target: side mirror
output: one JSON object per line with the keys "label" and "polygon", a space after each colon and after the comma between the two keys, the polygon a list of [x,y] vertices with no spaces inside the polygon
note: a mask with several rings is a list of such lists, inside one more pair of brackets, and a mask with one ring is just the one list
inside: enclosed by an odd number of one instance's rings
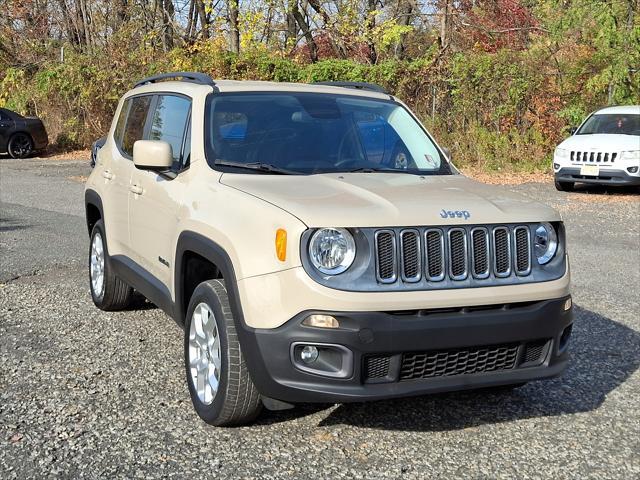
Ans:
{"label": "side mirror", "polygon": [[445,147],[442,147],[442,149],[445,155],[449,161],[452,161],[452,158],[450,149]]}
{"label": "side mirror", "polygon": [[133,154],[133,161],[136,168],[147,170],[167,170],[172,166],[173,162],[172,148],[170,144],[164,141],[154,140],[139,140],[134,143]]}
{"label": "side mirror", "polygon": [[576,130],[577,132],[578,127],[574,126],[569,129],[570,136],[571,135],[575,134]]}

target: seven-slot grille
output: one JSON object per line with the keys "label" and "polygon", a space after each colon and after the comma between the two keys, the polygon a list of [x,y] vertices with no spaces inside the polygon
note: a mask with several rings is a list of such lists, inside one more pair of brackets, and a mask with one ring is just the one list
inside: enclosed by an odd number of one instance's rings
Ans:
{"label": "seven-slot grille", "polygon": [[388,229],[375,231],[376,276],[379,283],[388,284],[397,282],[412,283],[420,281],[423,277],[430,282],[438,282],[448,278],[454,281],[461,281],[470,278],[477,280],[488,279],[492,273],[495,277],[502,278],[514,275],[525,276],[531,274],[532,258],[532,246],[529,227],[524,225],[511,226],[481,227],[464,228],[460,227],[445,227],[421,229]]}
{"label": "seven-slot grille", "polygon": [[570,159],[572,162],[591,163],[614,163],[617,156],[617,152],[593,152],[571,151],[570,154]]}

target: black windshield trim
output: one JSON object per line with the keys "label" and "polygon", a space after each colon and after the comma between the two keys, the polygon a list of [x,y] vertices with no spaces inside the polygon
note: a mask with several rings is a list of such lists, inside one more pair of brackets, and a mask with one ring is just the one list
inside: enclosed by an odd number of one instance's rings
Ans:
{"label": "black windshield trim", "polygon": [[[422,124],[412,111],[400,102],[394,99],[392,96],[388,99],[358,95],[354,95],[338,93],[333,94],[310,92],[305,91],[301,92],[281,90],[265,90],[259,91],[213,92],[208,94],[205,100],[205,113],[204,130],[203,135],[205,146],[204,150],[207,163],[213,170],[223,173],[230,173],[228,169],[237,167],[227,167],[215,163],[217,159],[214,148],[209,140],[208,132],[210,131],[210,117],[213,101],[218,98],[222,97],[256,95],[284,95],[307,94],[323,96],[332,95],[359,100],[367,100],[396,105],[406,110],[410,116],[422,130],[436,148],[440,156],[440,168],[438,171],[420,170],[412,170],[418,174],[423,175],[446,176],[458,174],[456,168],[448,162],[449,160],[428,130]],[[335,173],[348,173],[345,171],[332,170],[330,171],[308,172],[299,172],[298,175],[305,175]],[[252,169],[255,174],[270,174],[270,172],[257,170]],[[398,170],[394,173],[409,173],[406,171]]]}

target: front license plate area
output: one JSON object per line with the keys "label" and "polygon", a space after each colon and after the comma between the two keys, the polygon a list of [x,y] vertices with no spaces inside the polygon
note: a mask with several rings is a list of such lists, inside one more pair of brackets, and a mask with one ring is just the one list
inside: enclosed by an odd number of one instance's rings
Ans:
{"label": "front license plate area", "polygon": [[599,166],[595,165],[582,165],[580,171],[580,175],[585,176],[596,176],[596,178],[599,174]]}

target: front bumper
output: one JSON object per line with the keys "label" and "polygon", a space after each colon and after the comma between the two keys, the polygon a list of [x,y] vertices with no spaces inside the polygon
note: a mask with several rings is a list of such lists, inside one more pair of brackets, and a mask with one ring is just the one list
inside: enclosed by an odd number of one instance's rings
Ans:
{"label": "front bumper", "polygon": [[630,174],[624,170],[619,170],[601,169],[600,174],[596,177],[580,175],[580,168],[574,168],[564,167],[554,173],[555,181],[559,182],[574,183],[578,182],[581,183],[609,185],[631,186],[640,185],[640,176]]}
{"label": "front bumper", "polygon": [[[276,329],[253,329],[243,326],[241,336],[243,351],[254,382],[262,395],[287,402],[346,402],[389,398],[517,383],[559,375],[566,367],[568,360],[567,346],[573,320],[572,309],[565,310],[566,296],[558,299],[470,308],[422,310],[395,312],[302,312]],[[338,345],[349,351],[350,358],[346,363],[343,378],[329,377],[305,371],[294,364],[294,344]],[[300,325],[302,320],[312,313],[334,314],[344,329],[322,329]]]}

